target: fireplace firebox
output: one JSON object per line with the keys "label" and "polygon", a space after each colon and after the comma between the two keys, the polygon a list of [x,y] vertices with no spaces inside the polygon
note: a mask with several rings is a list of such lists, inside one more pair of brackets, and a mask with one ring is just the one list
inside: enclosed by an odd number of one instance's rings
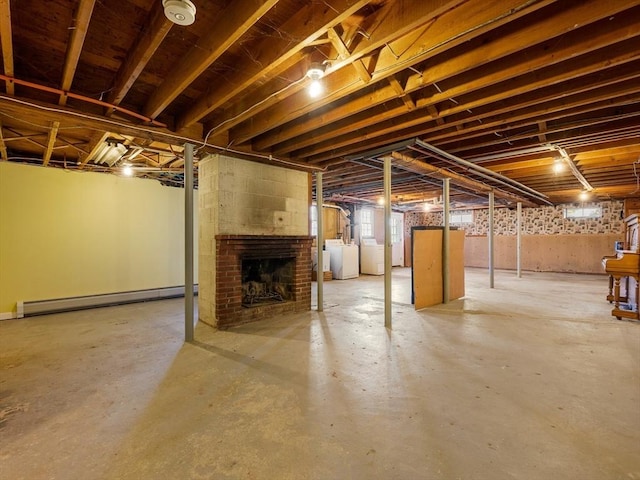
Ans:
{"label": "fireplace firebox", "polygon": [[242,306],[249,308],[269,303],[289,301],[293,296],[293,285],[294,281],[293,274],[295,266],[295,258],[272,258],[250,259],[242,259]]}
{"label": "fireplace firebox", "polygon": [[311,310],[311,248],[312,238],[305,236],[272,236],[216,235],[216,274],[215,315],[218,328],[223,328],[286,313]]}

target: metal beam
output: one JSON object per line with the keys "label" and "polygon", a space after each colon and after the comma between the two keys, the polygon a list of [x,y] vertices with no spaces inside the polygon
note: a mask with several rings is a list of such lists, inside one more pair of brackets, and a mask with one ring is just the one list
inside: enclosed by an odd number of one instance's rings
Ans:
{"label": "metal beam", "polygon": [[488,176],[494,181],[508,186],[549,205],[554,205],[546,199],[549,197],[521,183],[504,176],[486,168],[460,158],[423,141],[416,139],[415,144],[429,151],[438,155],[442,158],[470,168],[477,174],[481,176]]}

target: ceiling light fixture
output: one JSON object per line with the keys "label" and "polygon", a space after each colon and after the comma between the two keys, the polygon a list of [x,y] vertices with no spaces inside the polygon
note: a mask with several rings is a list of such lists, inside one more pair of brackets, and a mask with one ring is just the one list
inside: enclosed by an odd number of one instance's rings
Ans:
{"label": "ceiling light fixture", "polygon": [[122,174],[125,176],[129,177],[133,175],[133,170],[131,166],[129,165],[125,165],[122,170]]}
{"label": "ceiling light fixture", "polygon": [[324,90],[322,84],[320,80],[324,75],[324,65],[317,63],[312,63],[306,74],[306,76],[312,80],[308,92],[311,97],[315,98],[322,94]]}
{"label": "ceiling light fixture", "polygon": [[579,199],[582,201],[586,201],[589,197],[589,192],[585,191],[582,191],[579,195]]}
{"label": "ceiling light fixture", "polygon": [[194,4],[189,0],[163,0],[162,3],[165,15],[171,22],[183,26],[187,26],[193,24],[195,20],[196,8]]}
{"label": "ceiling light fixture", "polygon": [[555,174],[561,173],[564,169],[564,163],[562,159],[556,159],[553,164],[553,170]]}

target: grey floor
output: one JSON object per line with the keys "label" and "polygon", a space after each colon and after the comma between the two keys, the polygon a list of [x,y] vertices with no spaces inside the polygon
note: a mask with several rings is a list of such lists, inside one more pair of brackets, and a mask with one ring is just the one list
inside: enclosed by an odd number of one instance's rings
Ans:
{"label": "grey floor", "polygon": [[605,299],[607,284],[605,276],[527,273],[519,280],[513,272],[496,272],[495,289],[489,289],[486,270],[468,269],[466,298],[415,313],[409,302],[409,269],[394,269],[393,330],[384,329],[382,276],[325,282],[325,312],[307,312],[217,332],[198,324],[195,343],[183,344],[183,299],[168,300],[0,322],[0,478],[5,479],[466,479],[574,479],[587,480],[640,479],[640,323],[615,320]]}

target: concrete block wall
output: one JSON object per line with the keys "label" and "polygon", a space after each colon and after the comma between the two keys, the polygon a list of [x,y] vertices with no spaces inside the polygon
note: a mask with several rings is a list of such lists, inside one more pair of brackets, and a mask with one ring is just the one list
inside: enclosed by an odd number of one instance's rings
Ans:
{"label": "concrete block wall", "polygon": [[200,321],[216,326],[215,310],[216,290],[216,235],[302,235],[309,236],[309,175],[304,172],[253,162],[224,155],[216,154],[199,161],[199,250],[198,255],[199,267],[199,291],[198,296]]}
{"label": "concrete block wall", "polygon": [[219,213],[218,234],[249,235],[309,235],[309,182],[307,173],[274,166],[257,163],[217,154],[215,161],[217,166],[219,180],[218,189],[218,201]]}

